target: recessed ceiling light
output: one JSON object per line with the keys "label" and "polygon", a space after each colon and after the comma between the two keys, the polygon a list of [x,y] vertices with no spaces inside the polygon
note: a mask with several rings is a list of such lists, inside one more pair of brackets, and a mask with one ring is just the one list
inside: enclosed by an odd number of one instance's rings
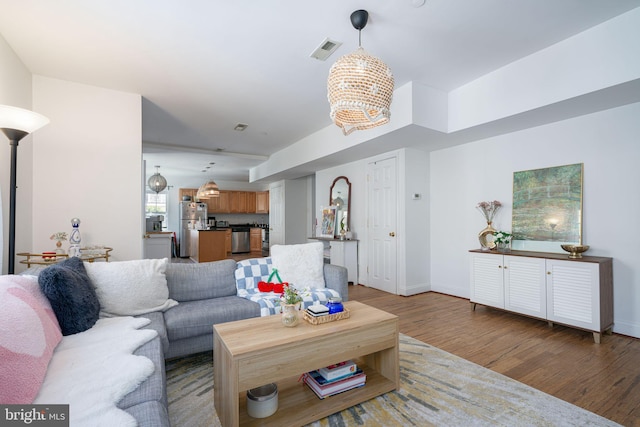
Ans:
{"label": "recessed ceiling light", "polygon": [[336,51],[343,43],[336,41],[328,39],[330,38],[325,38],[320,44],[310,55],[310,57],[323,61],[324,61]]}
{"label": "recessed ceiling light", "polygon": [[239,131],[244,131],[248,126],[248,124],[240,123],[239,123],[235,126],[234,130]]}

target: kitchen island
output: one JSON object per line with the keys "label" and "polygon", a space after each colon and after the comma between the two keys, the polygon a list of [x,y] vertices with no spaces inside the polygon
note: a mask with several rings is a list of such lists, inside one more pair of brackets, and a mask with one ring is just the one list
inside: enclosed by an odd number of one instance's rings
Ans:
{"label": "kitchen island", "polygon": [[195,262],[207,262],[221,260],[225,259],[227,254],[225,239],[227,233],[225,229],[211,229],[207,230],[190,230],[190,258]]}

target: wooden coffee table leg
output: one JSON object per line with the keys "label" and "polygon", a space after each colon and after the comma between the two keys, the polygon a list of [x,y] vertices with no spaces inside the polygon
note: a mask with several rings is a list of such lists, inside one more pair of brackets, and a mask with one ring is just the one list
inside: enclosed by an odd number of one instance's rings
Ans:
{"label": "wooden coffee table leg", "polygon": [[237,366],[233,361],[226,347],[221,342],[214,330],[214,347],[213,351],[214,365],[214,405],[222,426],[239,426],[239,401],[238,378]]}
{"label": "wooden coffee table leg", "polygon": [[399,344],[397,341],[395,347],[388,348],[372,354],[365,356],[365,361],[367,365],[371,367],[391,381],[395,383],[396,389],[399,389],[400,384],[399,377]]}

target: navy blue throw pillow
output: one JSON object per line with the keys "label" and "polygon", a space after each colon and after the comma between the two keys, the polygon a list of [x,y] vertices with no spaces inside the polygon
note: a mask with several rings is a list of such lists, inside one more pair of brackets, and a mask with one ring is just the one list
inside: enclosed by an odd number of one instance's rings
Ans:
{"label": "navy blue throw pillow", "polygon": [[38,282],[43,293],[48,298],[59,323],[63,335],[70,335],[88,330],[95,324],[99,317],[100,305],[93,285],[87,273],[82,260],[76,256],[48,267],[39,274]]}

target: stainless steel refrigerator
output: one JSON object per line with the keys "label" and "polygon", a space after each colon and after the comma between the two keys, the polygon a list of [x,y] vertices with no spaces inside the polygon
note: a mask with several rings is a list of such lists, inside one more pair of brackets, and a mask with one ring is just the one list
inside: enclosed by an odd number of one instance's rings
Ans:
{"label": "stainless steel refrigerator", "polygon": [[180,222],[179,237],[180,257],[190,257],[190,231],[194,229],[200,229],[207,224],[207,206],[205,203],[191,202],[180,202]]}

